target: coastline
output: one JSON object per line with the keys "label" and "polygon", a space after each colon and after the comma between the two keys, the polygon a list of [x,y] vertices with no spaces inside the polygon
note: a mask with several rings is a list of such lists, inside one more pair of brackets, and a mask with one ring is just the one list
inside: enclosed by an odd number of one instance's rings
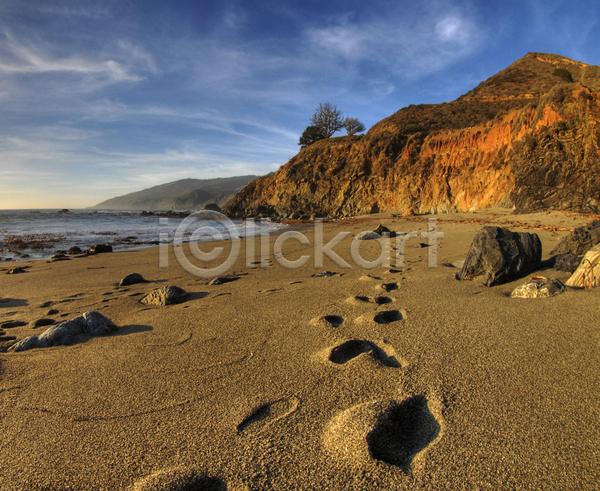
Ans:
{"label": "coastline", "polygon": [[[281,253],[291,262],[310,255],[303,267],[288,270],[279,264],[273,252],[277,234],[270,235],[268,268],[246,266],[246,240],[242,240],[241,254],[228,274],[236,274],[238,280],[216,286],[181,269],[169,246],[167,269],[159,269],[159,247],[105,254],[62,262],[30,261],[26,274],[0,276],[0,309],[0,321],[23,320],[28,325],[6,330],[20,339],[44,331],[28,324],[44,316],[63,321],[95,309],[120,326],[115,335],[78,339],[74,345],[0,354],[0,403],[4,489],[185,489],[175,483],[203,475],[225,489],[514,489],[590,489],[596,486],[600,447],[596,433],[600,395],[600,335],[596,327],[600,312],[600,290],[572,291],[548,299],[511,299],[508,294],[525,279],[491,288],[454,279],[456,269],[442,265],[464,259],[475,232],[487,223],[539,234],[545,259],[567,230],[591,222],[591,217],[555,212],[511,216],[507,210],[484,210],[474,213],[401,218],[386,214],[325,222],[325,244],[342,232],[351,232],[334,250],[350,264],[350,238],[381,223],[398,232],[426,232],[429,218],[436,218],[440,233],[437,268],[427,268],[427,250],[416,246],[421,239],[407,242],[404,268],[343,269],[326,257],[322,269],[314,269],[314,230],[311,224],[290,227],[308,237],[310,245],[287,239]],[[377,443],[376,459],[364,443],[375,419],[392,433],[401,429],[401,416],[432,430],[415,437],[411,451],[397,442]],[[162,307],[143,305],[139,300],[153,289],[175,284],[192,294],[184,303]],[[116,286],[125,275],[137,272],[150,282],[124,287]],[[364,258],[377,259],[380,246],[367,240],[359,248]],[[542,274],[565,281],[569,274],[546,269]],[[397,455],[403,452],[417,454],[406,466]],[[260,261],[260,239],[256,237],[254,262]],[[379,403],[388,408],[387,419],[377,412]],[[324,270],[338,273],[329,277],[311,276]]]}

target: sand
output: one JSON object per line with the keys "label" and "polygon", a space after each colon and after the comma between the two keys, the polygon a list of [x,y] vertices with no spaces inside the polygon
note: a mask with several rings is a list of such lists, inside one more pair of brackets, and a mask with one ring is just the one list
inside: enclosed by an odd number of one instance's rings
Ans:
{"label": "sand", "polygon": [[[485,224],[499,224],[515,230],[539,233],[545,256],[570,229],[591,221],[592,217],[557,212],[515,216],[502,209],[482,212],[437,216],[438,231],[445,233],[438,243],[437,268],[428,268],[428,248],[418,247],[421,237],[406,242],[404,268],[343,269],[325,257],[323,269],[314,269],[314,247],[288,239],[281,252],[290,262],[309,254],[309,262],[296,270],[279,266],[272,251],[277,236],[270,237],[268,267],[246,268],[243,240],[240,257],[228,273],[238,279],[216,286],[181,269],[170,248],[167,268],[160,269],[158,248],[107,254],[59,262],[31,261],[25,274],[0,275],[0,323],[16,319],[28,325],[5,330],[19,339],[40,334],[48,327],[29,327],[37,319],[67,320],[96,309],[120,327],[114,335],[96,337],[82,335],[71,345],[0,354],[0,489],[136,489],[318,490],[543,489],[598,489],[600,457],[600,290],[570,290],[553,298],[517,299],[508,296],[525,279],[492,288],[454,279],[457,269],[441,265],[463,260],[475,233]],[[354,235],[382,224],[397,232],[426,231],[430,216],[401,218],[388,214],[324,223],[324,243],[343,231]],[[179,286],[191,295],[182,303],[164,306],[146,305],[139,301],[152,291],[169,285]],[[364,259],[375,260],[381,251],[376,241],[364,241],[359,248]],[[129,273],[140,273],[148,282],[119,288],[118,282]],[[334,248],[350,264],[350,236]],[[314,244],[312,224],[293,225]],[[570,274],[545,269],[541,274],[566,281]],[[256,261],[260,261],[260,239],[255,239]],[[312,277],[325,270],[337,273],[331,276]]]}

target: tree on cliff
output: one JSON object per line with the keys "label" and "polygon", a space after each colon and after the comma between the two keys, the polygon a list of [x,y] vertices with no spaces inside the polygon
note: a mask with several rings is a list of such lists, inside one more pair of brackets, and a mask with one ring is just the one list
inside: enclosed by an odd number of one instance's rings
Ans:
{"label": "tree on cliff", "polygon": [[311,118],[311,122],[313,126],[317,127],[324,136],[324,138],[329,138],[337,131],[338,131],[344,127],[343,113],[335,106],[328,102],[320,104]]}
{"label": "tree on cliff", "polygon": [[299,145],[303,148],[307,147],[319,140],[326,138],[321,131],[317,126],[313,126],[311,125],[306,128],[299,140]]}
{"label": "tree on cliff", "polygon": [[356,118],[347,117],[344,122],[344,126],[349,136],[351,136],[365,131],[365,125]]}

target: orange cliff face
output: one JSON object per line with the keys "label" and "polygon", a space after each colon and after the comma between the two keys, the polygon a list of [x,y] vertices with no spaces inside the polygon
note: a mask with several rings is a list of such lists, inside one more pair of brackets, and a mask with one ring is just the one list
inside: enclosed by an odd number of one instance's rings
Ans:
{"label": "orange cliff face", "polygon": [[[600,107],[596,85],[571,82],[545,72],[542,77],[549,90],[538,98],[516,96],[509,100],[489,102],[495,79],[481,84],[479,88],[451,103],[408,107],[375,125],[366,135],[322,140],[304,149],[275,173],[253,181],[224,207],[231,216],[269,215],[288,216],[295,212],[305,215],[340,216],[379,212],[411,210],[416,213],[465,211],[495,206],[513,207],[518,211],[532,211],[550,208],[600,213],[600,168],[598,126]],[[566,64],[561,56],[532,54],[509,67],[522,73],[525,66],[539,70],[555,70],[556,64]],[[575,66],[587,80],[593,80],[591,67],[580,64]],[[519,80],[508,68],[499,80]],[[524,94],[531,94],[530,87],[524,87]]]}

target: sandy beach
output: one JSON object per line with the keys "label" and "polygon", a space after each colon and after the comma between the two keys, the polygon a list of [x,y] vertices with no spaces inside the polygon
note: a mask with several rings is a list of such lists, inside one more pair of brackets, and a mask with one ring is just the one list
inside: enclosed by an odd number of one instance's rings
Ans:
{"label": "sandy beach", "polygon": [[[159,248],[93,256],[57,262],[35,261],[18,263],[27,273],[10,275],[0,270],[0,323],[23,320],[24,326],[6,329],[6,335],[22,338],[41,334],[47,327],[31,327],[35,321],[47,317],[61,323],[89,311],[98,311],[119,326],[114,335],[95,337],[81,335],[73,345],[0,353],[0,489],[113,490],[125,489],[332,490],[532,489],[557,490],[599,489],[600,443],[600,289],[570,290],[553,298],[511,299],[509,293],[526,279],[490,288],[454,279],[457,269],[446,265],[464,259],[475,233],[488,223],[540,235],[544,260],[567,232],[595,218],[558,211],[516,216],[501,208],[470,213],[435,216],[439,233],[436,269],[428,267],[428,248],[418,246],[427,239],[416,238],[406,242],[404,267],[343,268],[326,257],[322,269],[314,269],[314,229],[310,222],[291,226],[306,236],[310,245],[287,239],[281,252],[289,262],[310,255],[304,267],[287,269],[278,263],[273,250],[277,236],[270,236],[268,267],[246,267],[244,240],[238,260],[228,272],[238,279],[216,286],[183,270],[169,247],[167,268],[159,268]],[[351,232],[334,251],[351,264],[351,237],[382,224],[397,232],[426,232],[430,215],[405,218],[384,214],[324,223],[325,243],[341,232]],[[154,289],[174,284],[190,294],[185,302],[160,307],[139,302]],[[372,261],[380,255],[379,243],[371,240],[360,244],[361,257]],[[140,273],[148,282],[119,288],[118,282],[129,273]],[[566,281],[571,274],[545,268],[539,274]],[[256,262],[260,261],[260,238],[255,239]],[[336,275],[313,277],[324,270]]]}

